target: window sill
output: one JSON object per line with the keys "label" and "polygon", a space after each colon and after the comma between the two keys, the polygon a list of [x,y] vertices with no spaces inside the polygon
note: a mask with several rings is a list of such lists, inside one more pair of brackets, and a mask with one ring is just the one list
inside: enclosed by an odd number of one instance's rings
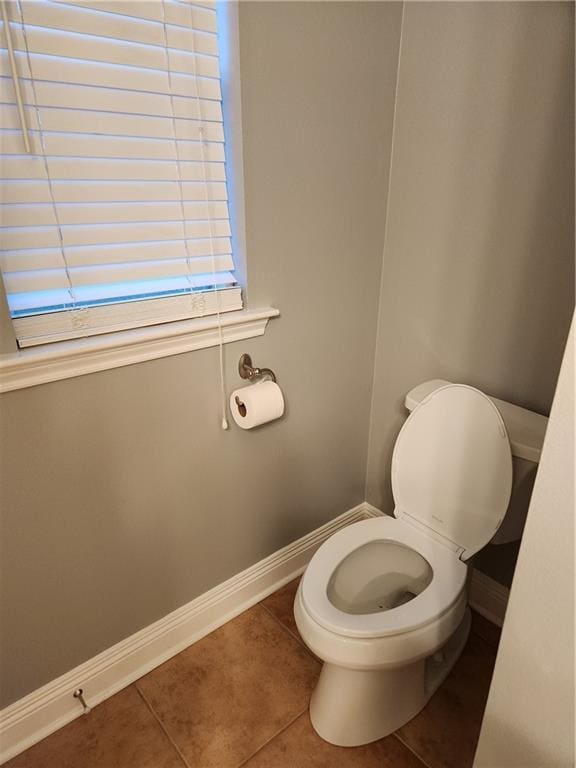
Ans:
{"label": "window sill", "polygon": [[[217,346],[220,340],[217,317],[212,316],[163,324],[70,341],[59,342],[44,346],[29,348],[0,356],[0,392],[6,392],[119,367],[205,348]],[[272,308],[233,311],[220,317],[224,344],[263,335],[269,319],[279,315],[279,310]]]}

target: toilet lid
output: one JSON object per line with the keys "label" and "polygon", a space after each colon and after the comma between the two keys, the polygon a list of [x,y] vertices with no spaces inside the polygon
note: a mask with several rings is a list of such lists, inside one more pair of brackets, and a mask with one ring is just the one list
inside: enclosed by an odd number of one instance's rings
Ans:
{"label": "toilet lid", "polygon": [[452,384],[436,390],[416,407],[403,425],[395,445],[392,462],[392,488],[396,505],[395,516],[429,529],[460,551],[461,559],[466,560],[488,543],[501,524],[509,502],[512,483],[512,458],[505,425],[496,407],[486,395],[471,387]]}

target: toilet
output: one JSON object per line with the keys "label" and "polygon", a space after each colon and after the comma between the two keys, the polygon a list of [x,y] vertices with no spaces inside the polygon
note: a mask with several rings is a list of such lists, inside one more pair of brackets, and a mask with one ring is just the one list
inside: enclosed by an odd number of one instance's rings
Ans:
{"label": "toilet", "polygon": [[339,746],[356,746],[379,739],[397,730],[421,710],[451,670],[466,642],[470,627],[470,612],[467,606],[467,561],[494,537],[506,513],[512,489],[512,456],[507,430],[498,408],[488,396],[469,386],[440,382],[414,406],[397,437],[392,460],[392,487],[395,505],[394,516],[379,516],[350,525],[333,535],[315,553],[300,582],[294,605],[296,624],[305,643],[324,663],[310,703],[310,717],[315,730],[325,740]]}

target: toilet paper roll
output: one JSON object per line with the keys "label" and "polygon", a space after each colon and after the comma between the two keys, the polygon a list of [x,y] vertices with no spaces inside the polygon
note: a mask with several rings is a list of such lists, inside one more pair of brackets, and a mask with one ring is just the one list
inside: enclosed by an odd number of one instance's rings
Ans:
{"label": "toilet paper roll", "polygon": [[242,429],[249,429],[279,418],[284,414],[284,398],[280,387],[274,382],[267,380],[235,390],[230,397],[230,408],[235,421]]}

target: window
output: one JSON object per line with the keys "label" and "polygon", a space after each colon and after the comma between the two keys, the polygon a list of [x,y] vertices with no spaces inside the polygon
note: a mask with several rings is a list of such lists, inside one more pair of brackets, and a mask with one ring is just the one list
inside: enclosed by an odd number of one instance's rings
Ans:
{"label": "window", "polygon": [[[3,249],[0,264],[16,335],[21,347],[241,309],[241,292],[235,276],[228,206],[216,12],[213,3],[181,0],[27,0],[8,4],[10,40],[3,27],[0,73]],[[18,94],[21,98],[24,127],[18,109]],[[14,49],[13,67],[9,53],[10,41]],[[27,131],[31,152],[24,150]]]}

